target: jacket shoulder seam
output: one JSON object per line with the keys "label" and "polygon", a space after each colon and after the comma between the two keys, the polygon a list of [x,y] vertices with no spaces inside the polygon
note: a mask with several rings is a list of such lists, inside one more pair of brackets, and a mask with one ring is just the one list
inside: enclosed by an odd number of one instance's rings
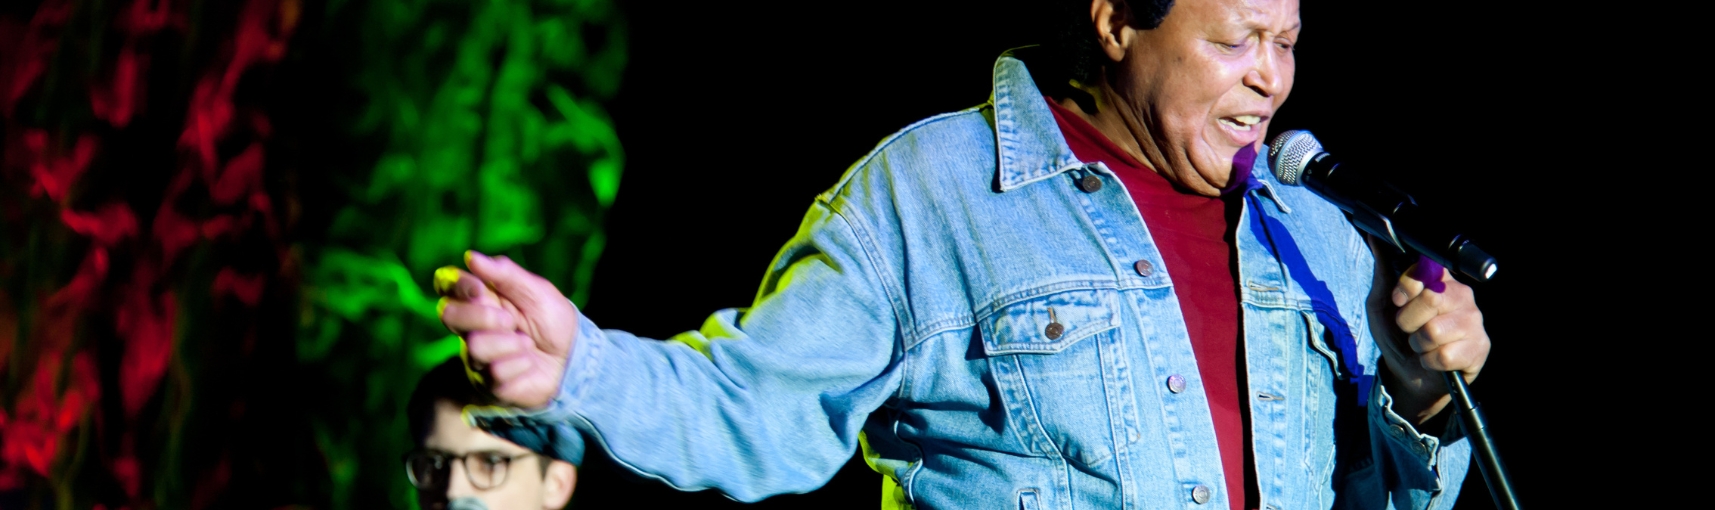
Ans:
{"label": "jacket shoulder seam", "polygon": [[984,109],[990,107],[991,103],[984,103],[979,105],[957,111],[939,114],[920,120],[905,127],[886,137],[867,153],[853,164],[830,190],[823,194],[820,199],[831,204],[831,197],[844,191],[859,169],[866,167],[879,155],[886,151],[899,139],[917,130],[942,121],[979,113]]}

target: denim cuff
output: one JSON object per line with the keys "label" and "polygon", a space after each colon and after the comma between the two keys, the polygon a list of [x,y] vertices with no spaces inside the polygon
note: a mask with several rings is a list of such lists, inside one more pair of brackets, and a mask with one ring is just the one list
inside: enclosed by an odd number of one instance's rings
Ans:
{"label": "denim cuff", "polygon": [[1422,434],[1408,421],[1392,410],[1393,399],[1383,384],[1375,384],[1369,411],[1372,424],[1372,448],[1380,448],[1378,460],[1391,464],[1393,475],[1390,490],[1394,492],[1393,507],[1401,508],[1441,510],[1450,508],[1455,503],[1470,463],[1471,450],[1469,441],[1456,432],[1458,420],[1448,420],[1445,431],[1439,436]]}
{"label": "denim cuff", "polygon": [[1427,469],[1434,470],[1437,465],[1437,454],[1440,449],[1441,438],[1437,436],[1420,433],[1413,424],[1392,409],[1394,398],[1388,393],[1385,384],[1373,384],[1369,409],[1372,421],[1379,424],[1381,432],[1391,444],[1396,445],[1422,459]]}
{"label": "denim cuff", "polygon": [[543,408],[533,410],[498,406],[466,406],[462,414],[467,423],[524,447],[576,464],[581,464],[585,449],[582,435],[573,425],[584,421],[575,413],[591,392],[592,381],[597,380],[602,353],[609,348],[609,341],[605,333],[579,311],[577,332],[558,394]]}
{"label": "denim cuff", "polygon": [[612,347],[608,335],[578,310],[578,330],[574,344],[567,363],[567,372],[563,375],[559,393],[546,409],[558,412],[551,419],[558,421],[564,421],[569,419],[593,391],[594,381],[598,380],[603,354]]}

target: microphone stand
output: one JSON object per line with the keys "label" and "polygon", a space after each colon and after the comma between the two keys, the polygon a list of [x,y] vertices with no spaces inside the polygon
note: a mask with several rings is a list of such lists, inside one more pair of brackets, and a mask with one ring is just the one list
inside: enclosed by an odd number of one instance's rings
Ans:
{"label": "microphone stand", "polygon": [[1457,372],[1443,372],[1455,410],[1461,416],[1461,425],[1467,438],[1471,441],[1477,462],[1496,507],[1503,510],[1519,510],[1520,506],[1508,474],[1501,462],[1492,440],[1486,429],[1486,421],[1478,406],[1469,393],[1469,389],[1463,377]]}

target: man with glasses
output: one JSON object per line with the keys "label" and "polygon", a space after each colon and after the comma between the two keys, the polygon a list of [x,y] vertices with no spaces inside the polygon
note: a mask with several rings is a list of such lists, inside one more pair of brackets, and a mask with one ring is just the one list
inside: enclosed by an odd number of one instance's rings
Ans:
{"label": "man with glasses", "polygon": [[452,358],[434,368],[419,381],[407,405],[408,423],[416,448],[404,456],[407,477],[418,490],[420,507],[431,510],[457,510],[490,509],[494,510],[559,509],[567,505],[576,483],[576,470],[571,464],[544,456],[471,426],[461,416],[464,406],[479,403],[478,393],[465,375],[463,364],[458,358]]}

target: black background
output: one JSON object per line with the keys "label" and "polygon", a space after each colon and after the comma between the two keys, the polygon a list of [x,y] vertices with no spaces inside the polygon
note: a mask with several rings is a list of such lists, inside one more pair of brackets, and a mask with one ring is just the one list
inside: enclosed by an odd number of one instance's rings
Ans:
{"label": "black background", "polygon": [[[1593,503],[1591,491],[1620,482],[1568,487],[1606,471],[1582,463],[1612,447],[1590,398],[1612,378],[1624,378],[1626,342],[1654,339],[1627,319],[1652,300],[1651,294],[1622,294],[1617,285],[1670,254],[1644,260],[1607,257],[1603,247],[1646,245],[1631,217],[1673,183],[1636,158],[1636,148],[1618,159],[1601,155],[1644,127],[1624,115],[1645,98],[1622,93],[1620,77],[1644,65],[1612,50],[1621,36],[1590,27],[1623,23],[1556,4],[1514,4],[1504,8],[1401,2],[1306,1],[1293,93],[1270,129],[1311,128],[1333,153],[1382,173],[1471,232],[1502,263],[1499,276],[1476,293],[1495,347],[1475,388],[1526,502],[1542,508],[1562,502]],[[624,2],[630,29],[631,58],[613,114],[629,161],[609,222],[608,241],[585,312],[601,325],[660,339],[696,327],[714,309],[747,306],[773,252],[792,235],[811,200],[884,137],[919,118],[980,104],[988,97],[993,59],[1005,49],[1038,41],[1032,25],[1046,19],[1039,1],[890,1],[781,4]],[[593,459],[584,469],[574,504],[581,508],[652,505],[739,506],[713,492],[684,494],[619,473],[612,465]],[[876,508],[880,477],[855,459],[824,488],[811,494],[773,497],[761,507]],[[1490,508],[1480,474],[1472,465],[1458,507]],[[1578,371],[1592,365],[1620,366],[1622,373]]]}

